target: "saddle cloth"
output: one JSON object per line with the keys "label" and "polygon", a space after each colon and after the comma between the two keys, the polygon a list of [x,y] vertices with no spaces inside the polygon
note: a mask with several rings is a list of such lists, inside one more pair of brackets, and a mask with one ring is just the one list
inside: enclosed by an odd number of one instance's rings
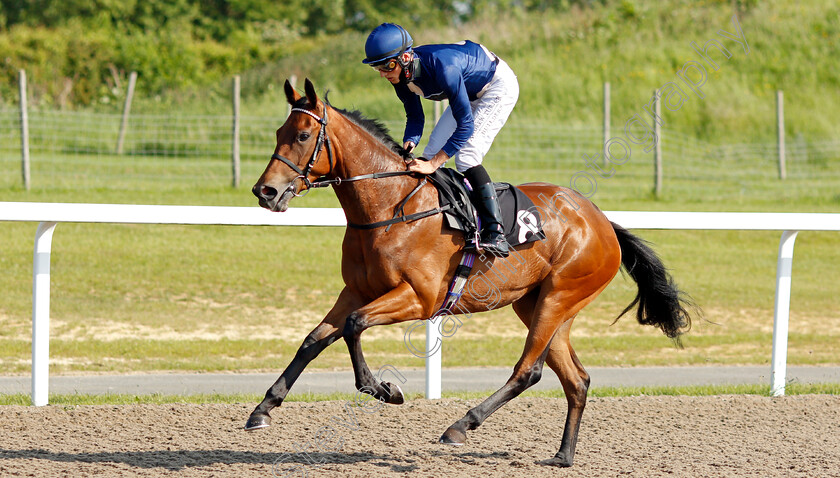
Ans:
{"label": "saddle cloth", "polygon": [[[501,210],[506,239],[510,246],[517,246],[545,238],[539,213],[531,199],[516,187],[508,183],[494,183]],[[475,207],[470,200],[471,193],[467,188],[467,182],[462,174],[453,169],[442,167],[427,177],[438,189],[440,206],[444,211],[445,223],[450,228],[464,232],[467,237],[474,235],[479,228]]]}

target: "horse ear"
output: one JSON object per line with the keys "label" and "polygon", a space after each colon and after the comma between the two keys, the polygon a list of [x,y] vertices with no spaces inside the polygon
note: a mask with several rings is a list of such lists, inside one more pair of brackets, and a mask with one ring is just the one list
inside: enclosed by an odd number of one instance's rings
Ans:
{"label": "horse ear", "polygon": [[301,96],[293,87],[288,79],[285,82],[284,88],[287,100],[290,105],[294,105],[297,100],[301,98]]}
{"label": "horse ear", "polygon": [[305,80],[305,93],[310,105],[314,108],[317,104],[318,98],[314,86],[310,80],[307,77]]}

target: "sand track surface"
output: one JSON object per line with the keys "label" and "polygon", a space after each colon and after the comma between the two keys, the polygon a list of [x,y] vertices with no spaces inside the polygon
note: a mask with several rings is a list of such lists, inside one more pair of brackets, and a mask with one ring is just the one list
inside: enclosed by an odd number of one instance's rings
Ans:
{"label": "sand track surface", "polygon": [[491,416],[481,428],[470,432],[463,447],[446,447],[436,443],[441,433],[479,400],[414,400],[398,407],[365,401],[362,408],[350,402],[287,403],[273,412],[273,427],[248,433],[241,428],[255,404],[213,405],[168,405],[0,407],[0,476],[134,476],[211,477],[333,476],[496,477],[695,476],[699,477],[840,476],[840,396],[810,395],[775,398],[748,396],[591,398],[584,416],[574,467],[567,469],[546,468],[535,462],[552,456],[559,447],[566,407],[564,399],[524,398],[514,400]]}

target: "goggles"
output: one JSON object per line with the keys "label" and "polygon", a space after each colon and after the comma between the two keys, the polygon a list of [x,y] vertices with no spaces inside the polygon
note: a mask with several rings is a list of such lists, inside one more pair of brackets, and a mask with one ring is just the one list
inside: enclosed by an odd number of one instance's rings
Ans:
{"label": "goggles", "polygon": [[383,63],[379,64],[373,66],[374,69],[381,72],[390,72],[396,69],[399,64],[396,58],[392,58]]}

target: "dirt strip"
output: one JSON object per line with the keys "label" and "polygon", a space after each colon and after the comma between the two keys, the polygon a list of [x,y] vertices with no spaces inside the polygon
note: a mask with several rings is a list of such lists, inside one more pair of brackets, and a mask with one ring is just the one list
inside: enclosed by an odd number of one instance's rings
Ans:
{"label": "dirt strip", "polygon": [[112,476],[197,477],[224,476],[253,477],[291,476],[404,477],[524,477],[547,476],[580,477],[611,476],[821,477],[840,476],[840,396],[809,395],[775,398],[752,396],[592,398],[584,416],[574,468],[560,470],[540,466],[535,462],[552,456],[559,446],[566,405],[563,399],[525,398],[515,400],[492,415],[480,429],[469,432],[467,445],[455,449],[437,444],[438,436],[478,400],[413,400],[401,406],[383,406],[370,401],[360,408],[349,402],[290,403],[273,412],[274,426],[249,433],[241,429],[254,404],[214,405],[169,405],[0,407],[0,476]]}

